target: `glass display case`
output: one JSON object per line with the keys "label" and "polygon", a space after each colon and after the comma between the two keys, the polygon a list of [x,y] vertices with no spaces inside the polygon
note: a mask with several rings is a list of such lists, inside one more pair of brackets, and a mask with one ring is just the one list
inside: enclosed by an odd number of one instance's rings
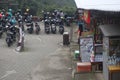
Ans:
{"label": "glass display case", "polygon": [[105,79],[106,80],[118,80],[116,79],[120,78],[119,74],[120,76],[120,38],[116,37],[117,38],[113,37],[115,38],[105,37],[104,36],[103,43],[103,53],[104,51],[103,56],[104,56],[103,65],[103,72]]}
{"label": "glass display case", "polygon": [[116,80],[120,79],[120,25],[102,25],[100,26],[99,26],[102,31],[103,35],[104,33],[103,40],[103,73],[105,80]]}
{"label": "glass display case", "polygon": [[108,61],[108,65],[115,65],[118,66],[116,65],[120,66],[120,39],[110,39],[109,42],[109,50]]}

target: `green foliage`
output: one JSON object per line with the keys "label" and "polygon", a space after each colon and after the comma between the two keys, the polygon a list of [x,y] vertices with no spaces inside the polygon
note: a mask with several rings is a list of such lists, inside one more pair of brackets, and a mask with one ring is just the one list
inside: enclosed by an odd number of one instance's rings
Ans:
{"label": "green foliage", "polygon": [[41,11],[50,11],[55,9],[59,9],[64,11],[68,13],[71,13],[75,11],[76,9],[75,3],[74,0],[11,0],[18,3],[19,4],[18,9],[24,9],[24,10],[28,8],[32,11],[29,11],[34,15],[41,15]]}

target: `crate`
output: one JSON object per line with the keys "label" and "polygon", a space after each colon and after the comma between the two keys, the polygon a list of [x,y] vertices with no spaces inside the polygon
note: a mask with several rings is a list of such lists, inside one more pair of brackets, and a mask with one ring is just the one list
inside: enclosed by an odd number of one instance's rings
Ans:
{"label": "crate", "polygon": [[89,62],[77,62],[77,72],[91,72],[91,63]]}

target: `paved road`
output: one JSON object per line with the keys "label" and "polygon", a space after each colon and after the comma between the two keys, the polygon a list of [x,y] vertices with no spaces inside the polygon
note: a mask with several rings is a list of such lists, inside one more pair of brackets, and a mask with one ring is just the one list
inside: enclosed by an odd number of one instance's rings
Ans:
{"label": "paved road", "polygon": [[[59,33],[55,34],[48,34],[48,35],[44,33],[44,29],[42,25],[44,24],[40,24],[42,28],[42,30],[40,34],[39,35],[31,34],[26,33],[25,36],[25,51],[20,53],[15,51],[16,45],[17,44],[15,44],[9,48],[7,46],[5,42],[5,38],[4,36],[1,40],[0,38],[0,80],[70,80],[71,78],[71,71],[69,68],[71,67],[70,60],[70,52],[69,47],[66,47],[62,45],[62,39],[63,37]],[[69,29],[66,30],[69,31]]]}

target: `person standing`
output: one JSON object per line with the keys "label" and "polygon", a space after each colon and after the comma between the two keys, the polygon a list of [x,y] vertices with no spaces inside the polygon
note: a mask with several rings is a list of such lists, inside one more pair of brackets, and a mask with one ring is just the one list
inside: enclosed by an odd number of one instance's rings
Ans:
{"label": "person standing", "polygon": [[79,23],[78,26],[78,33],[77,31],[78,35],[78,45],[79,43],[80,36],[82,36],[83,29],[83,25]]}
{"label": "person standing", "polygon": [[17,46],[16,51],[20,52],[20,51],[24,50],[24,35],[25,37],[24,30],[23,32],[21,27],[19,27],[19,37]]}

